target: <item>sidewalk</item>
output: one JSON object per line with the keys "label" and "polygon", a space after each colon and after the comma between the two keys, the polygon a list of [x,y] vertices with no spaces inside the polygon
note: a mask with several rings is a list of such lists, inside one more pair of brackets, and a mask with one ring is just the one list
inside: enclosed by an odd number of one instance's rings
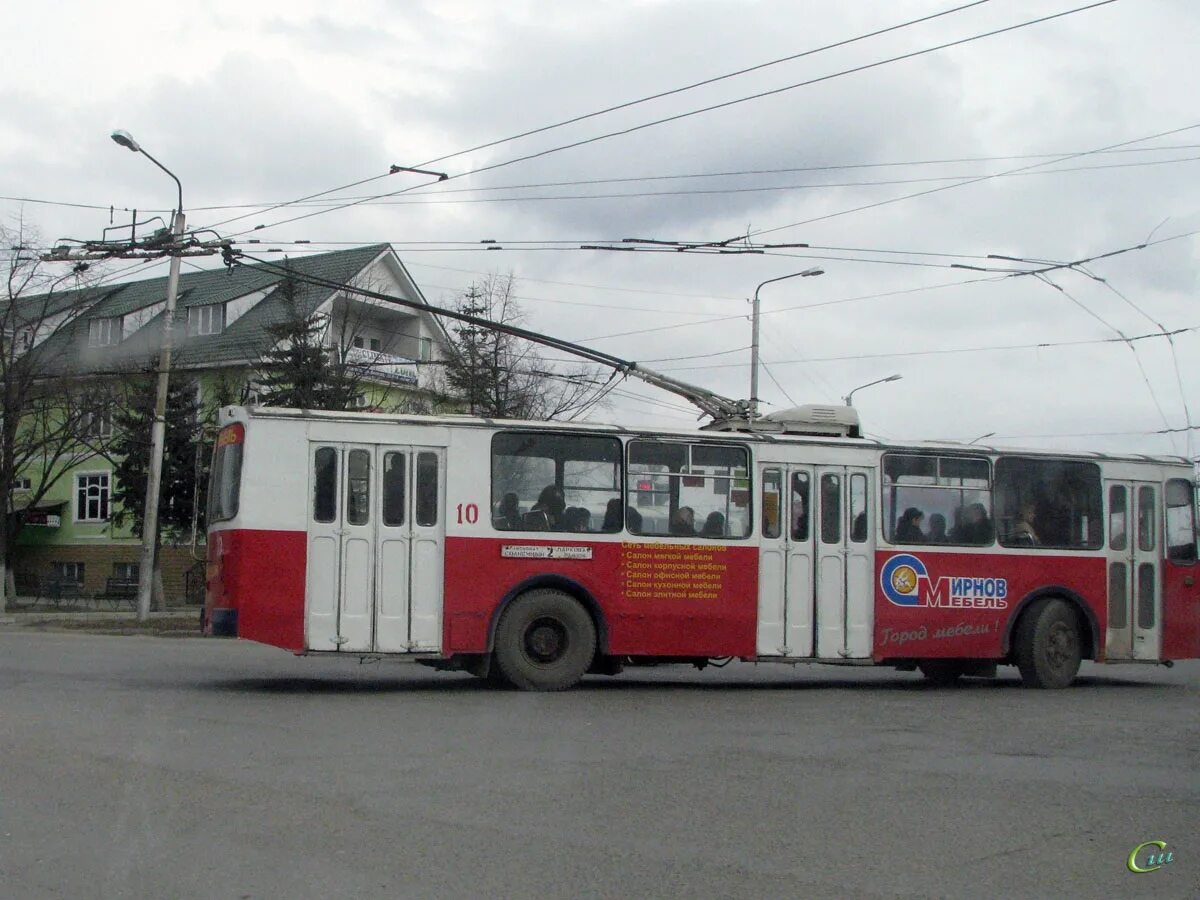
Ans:
{"label": "sidewalk", "polygon": [[139,622],[135,611],[104,611],[71,609],[60,611],[52,609],[32,608],[11,609],[0,615],[0,630],[8,631],[26,629],[41,631],[64,631],[124,635],[143,634],[187,637],[200,635],[200,607],[179,607],[160,612],[151,612],[148,622]]}

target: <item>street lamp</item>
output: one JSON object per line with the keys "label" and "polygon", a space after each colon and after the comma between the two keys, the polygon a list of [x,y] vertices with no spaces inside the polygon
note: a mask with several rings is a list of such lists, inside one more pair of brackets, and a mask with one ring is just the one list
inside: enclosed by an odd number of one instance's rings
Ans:
{"label": "street lamp", "polygon": [[878,384],[901,380],[903,376],[899,374],[893,374],[893,375],[861,385],[853,389],[843,398],[846,406],[851,406],[853,394],[859,390]]}
{"label": "street lamp", "polygon": [[756,288],[752,304],[752,330],[750,395],[748,417],[751,422],[758,417],[758,387],[760,308],[759,293],[762,287],[771,283],[797,277],[810,277],[822,275],[825,271],[819,267],[813,267],[802,271],[769,279],[760,283]]}
{"label": "street lamp", "polygon": [[[148,475],[143,516],[142,545],[137,602],[139,620],[146,621],[149,617],[152,591],[165,434],[165,419],[172,349],[172,336],[181,264],[181,257],[176,246],[171,252],[162,340],[160,353],[154,416],[152,425],[150,465]],[[172,235],[175,244],[184,232],[185,222],[182,200],[182,187],[178,178],[137,143],[128,132],[118,130],[111,134],[112,141],[134,152],[143,154],[175,181],[178,191],[178,204],[173,221]]]}

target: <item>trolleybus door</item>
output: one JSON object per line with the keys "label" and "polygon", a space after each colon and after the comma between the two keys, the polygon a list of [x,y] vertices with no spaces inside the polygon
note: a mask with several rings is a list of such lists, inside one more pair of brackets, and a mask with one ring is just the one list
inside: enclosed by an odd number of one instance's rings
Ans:
{"label": "trolleybus door", "polygon": [[374,533],[372,522],[372,488],[373,448],[362,445],[336,445],[315,443],[310,446],[311,497],[306,580],[306,617],[307,647],[316,650],[368,651],[372,648],[372,630]]}
{"label": "trolleybus door", "polygon": [[1159,554],[1160,538],[1158,533],[1162,517],[1158,511],[1158,487],[1155,483],[1110,481],[1106,483],[1108,524],[1108,617],[1105,654],[1107,659],[1136,659],[1157,660],[1160,654],[1161,636],[1161,594]]}
{"label": "trolleybus door", "polygon": [[844,467],[817,467],[815,494],[816,569],[815,582],[816,656],[820,658],[869,658],[871,651],[871,635],[873,620],[873,551],[870,492],[873,481],[870,470]]}
{"label": "trolleybus door", "polygon": [[375,615],[376,650],[383,652],[416,651],[435,651],[441,648],[441,623],[444,516],[443,450],[436,448],[414,447],[380,447],[378,464],[381,504],[377,536],[377,585]]}
{"label": "trolleybus door", "polygon": [[761,656],[809,657],[813,655],[813,580],[814,568],[811,505],[812,469],[777,464],[760,465],[762,492],[762,533],[759,574],[759,607],[757,637],[757,653]]}

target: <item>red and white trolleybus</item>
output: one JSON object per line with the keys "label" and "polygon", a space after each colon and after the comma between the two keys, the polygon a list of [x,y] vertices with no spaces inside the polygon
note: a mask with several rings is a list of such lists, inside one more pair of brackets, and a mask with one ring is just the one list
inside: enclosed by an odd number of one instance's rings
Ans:
{"label": "red and white trolleybus", "polygon": [[1105,663],[1160,663],[1200,656],[1200,613],[1193,469],[1184,459],[997,450],[959,444],[883,444],[860,437],[850,408],[813,406],[757,420],[753,431],[655,431],[609,426],[230,407],[223,409],[209,496],[206,633],[237,636],[304,654],[393,656],[545,690],[568,688],[588,672],[613,674],[633,665],[724,660],[884,665],[919,670],[935,682],[994,673],[998,664],[1016,664],[1025,685],[1066,687],[1085,658]]}

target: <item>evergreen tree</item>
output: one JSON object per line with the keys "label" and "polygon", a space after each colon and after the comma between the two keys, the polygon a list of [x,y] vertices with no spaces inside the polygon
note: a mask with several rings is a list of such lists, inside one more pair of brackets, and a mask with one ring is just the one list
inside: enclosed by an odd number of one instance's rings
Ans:
{"label": "evergreen tree", "polygon": [[[190,534],[194,521],[198,530],[205,529],[204,498],[210,454],[204,444],[196,384],[178,375],[170,381],[166,406],[164,452],[158,514],[160,541],[177,542]],[[113,518],[116,525],[131,524],[136,533],[142,530],[146,486],[150,460],[150,437],[156,393],[156,379],[152,376],[140,376],[128,383],[126,402],[113,415],[114,434],[107,452],[114,461],[115,484],[112,495],[115,502]]]}
{"label": "evergreen tree", "polygon": [[273,341],[273,348],[261,357],[258,367],[258,380],[261,385],[260,398],[262,405],[312,410],[344,410],[353,408],[360,378],[341,356],[325,344],[327,323],[324,316],[306,315],[299,305],[300,285],[291,275],[284,277],[277,289],[284,300],[285,318],[266,329]]}

